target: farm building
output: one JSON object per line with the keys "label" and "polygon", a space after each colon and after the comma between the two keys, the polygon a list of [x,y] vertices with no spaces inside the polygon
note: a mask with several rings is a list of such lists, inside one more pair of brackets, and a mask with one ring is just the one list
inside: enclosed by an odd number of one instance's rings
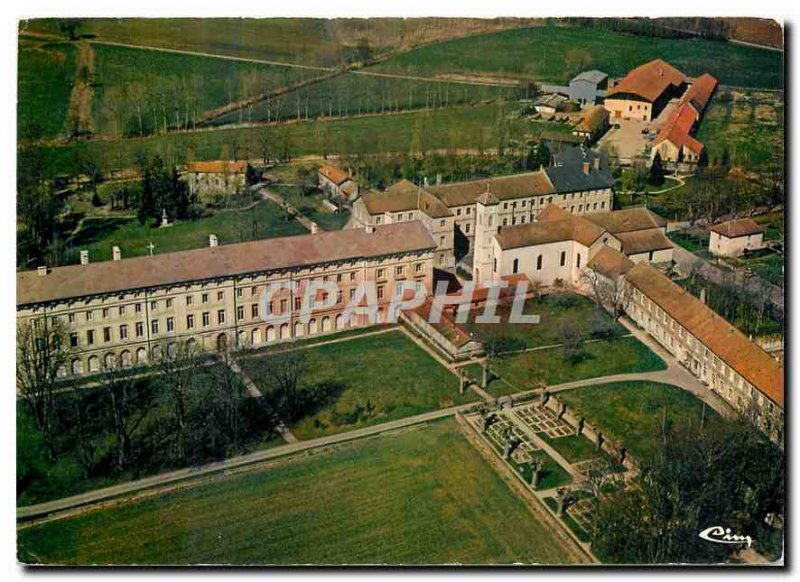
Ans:
{"label": "farm building", "polygon": [[605,94],[608,84],[608,76],[606,73],[596,70],[582,72],[569,82],[568,93],[569,99],[578,102],[582,106],[596,104]]}
{"label": "farm building", "polygon": [[567,100],[567,98],[559,94],[554,93],[552,94],[546,94],[539,97],[534,101],[534,108],[538,114],[551,115],[559,111],[563,110],[564,105]]}
{"label": "farm building", "polygon": [[245,187],[247,163],[234,161],[216,160],[218,161],[203,161],[190,163],[185,168],[182,178],[188,183],[190,194],[202,200],[207,200],[222,196],[239,192]]}
{"label": "farm building", "polygon": [[763,238],[764,228],[750,218],[743,219],[733,220],[710,226],[709,251],[716,256],[733,257],[742,255],[746,251],[751,251],[764,248],[764,242]]}
{"label": "farm building", "polygon": [[704,149],[704,145],[692,136],[696,131],[703,114],[717,86],[717,80],[707,73],[696,79],[685,93],[654,141],[650,156],[654,158],[657,152],[663,161],[696,163]]}
{"label": "farm building", "polygon": [[602,106],[597,105],[589,110],[575,127],[572,134],[584,138],[585,143],[591,144],[595,142],[608,130],[609,124],[609,112]]}
{"label": "farm building", "polygon": [[349,173],[335,166],[329,165],[324,165],[318,169],[318,184],[320,189],[326,192],[333,197],[345,198],[349,201],[353,201],[358,195],[358,185],[352,178]]}
{"label": "farm building", "polygon": [[608,90],[604,103],[605,108],[610,111],[612,118],[633,119],[649,121],[657,117],[671,99],[680,97],[685,91],[687,84],[687,79],[684,74],[661,59],[656,59],[631,70],[621,81]]}

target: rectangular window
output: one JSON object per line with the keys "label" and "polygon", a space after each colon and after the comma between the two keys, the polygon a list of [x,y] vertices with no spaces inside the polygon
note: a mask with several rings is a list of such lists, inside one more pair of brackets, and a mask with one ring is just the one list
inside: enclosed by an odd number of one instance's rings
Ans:
{"label": "rectangular window", "polygon": [[173,300],[172,298],[168,298],[165,302],[166,305],[165,305],[167,309],[171,309],[173,306]]}
{"label": "rectangular window", "polygon": [[75,320],[75,315],[74,313],[70,313],[68,316],[68,320],[70,324],[74,324],[76,319]]}
{"label": "rectangular window", "polygon": [[217,301],[223,301],[224,297],[224,292],[222,291],[218,291],[217,294]]}
{"label": "rectangular window", "polygon": [[350,289],[349,292],[349,300],[351,301],[354,299],[355,295],[355,289]]}
{"label": "rectangular window", "polygon": [[185,299],[186,301],[186,305],[188,306],[193,305],[193,296],[191,295],[187,295]]}
{"label": "rectangular window", "polygon": [[209,299],[209,297],[208,293],[202,293],[201,298],[202,303],[204,304],[208,303]]}
{"label": "rectangular window", "polygon": [[109,309],[107,308],[103,308],[102,313],[102,315],[103,319],[107,319],[109,316]]}
{"label": "rectangular window", "polygon": [[154,335],[159,333],[159,320],[156,319],[151,321],[151,331]]}
{"label": "rectangular window", "polygon": [[217,316],[218,324],[220,324],[220,325],[225,323],[225,310],[218,310],[217,312]]}
{"label": "rectangular window", "polygon": [[256,286],[252,286],[251,289],[251,296],[255,296],[257,293],[257,288]]}
{"label": "rectangular window", "polygon": [[123,305],[118,308],[118,312],[119,316],[124,316],[126,312],[126,307]]}
{"label": "rectangular window", "polygon": [[87,330],[86,334],[87,338],[87,345],[93,345],[94,343],[94,330]]}
{"label": "rectangular window", "polygon": [[188,314],[186,319],[187,325],[187,329],[193,329],[195,324],[195,318],[194,314]]}
{"label": "rectangular window", "polygon": [[237,297],[241,298],[243,295],[243,289],[241,288],[237,288],[236,291],[236,297]]}
{"label": "rectangular window", "polygon": [[203,312],[202,315],[202,323],[203,327],[208,327],[210,324],[210,312]]}
{"label": "rectangular window", "polygon": [[417,273],[421,273],[423,269],[423,264],[421,263],[416,263],[415,266],[415,272]]}
{"label": "rectangular window", "polygon": [[142,311],[142,304],[140,303],[136,303],[135,306],[135,313],[141,313]]}
{"label": "rectangular window", "polygon": [[295,297],[294,300],[294,310],[299,312],[302,308],[302,297]]}
{"label": "rectangular window", "polygon": [[166,318],[166,322],[167,332],[169,333],[174,331],[174,318],[172,317],[168,317]]}
{"label": "rectangular window", "polygon": [[384,277],[384,270],[383,268],[379,268],[377,269],[376,270],[376,278],[380,279]]}
{"label": "rectangular window", "polygon": [[395,269],[395,275],[398,276],[402,276],[403,274],[404,269],[403,266],[397,266]]}
{"label": "rectangular window", "polygon": [[355,272],[351,272],[350,275],[350,281],[354,281],[355,279],[356,274]]}
{"label": "rectangular window", "polygon": [[237,319],[240,320],[244,319],[244,307],[240,305],[241,306],[237,306],[236,312],[237,316]]}
{"label": "rectangular window", "polygon": [[143,322],[138,322],[135,324],[135,328],[136,336],[141,338],[144,334],[144,326]]}
{"label": "rectangular window", "polygon": [[121,340],[123,340],[127,339],[128,335],[128,326],[124,324],[119,326],[119,336]]}
{"label": "rectangular window", "polygon": [[384,285],[378,285],[377,288],[377,299],[381,300],[384,296]]}
{"label": "rectangular window", "polygon": [[92,321],[93,319],[93,312],[91,311],[87,311],[86,314],[86,321]]}
{"label": "rectangular window", "polygon": [[254,318],[258,318],[259,314],[259,306],[257,303],[251,305],[251,317]]}
{"label": "rectangular window", "polygon": [[78,334],[75,332],[73,332],[69,334],[70,340],[70,346],[74,348],[74,347],[78,347]]}
{"label": "rectangular window", "polygon": [[153,311],[157,311],[157,305],[158,305],[157,301],[151,301],[150,306],[150,310]]}
{"label": "rectangular window", "polygon": [[280,313],[282,314],[287,312],[288,306],[288,300],[286,299],[281,299],[280,302]]}
{"label": "rectangular window", "polygon": [[111,328],[109,327],[104,327],[103,330],[103,338],[105,343],[111,342]]}

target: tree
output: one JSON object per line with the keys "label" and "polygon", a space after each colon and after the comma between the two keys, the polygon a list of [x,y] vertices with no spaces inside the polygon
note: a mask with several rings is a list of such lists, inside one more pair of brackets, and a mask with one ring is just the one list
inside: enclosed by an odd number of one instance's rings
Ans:
{"label": "tree", "polygon": [[259,172],[249,163],[248,163],[246,167],[245,176],[245,181],[248,186],[253,186],[261,181],[261,176]]}
{"label": "tree", "polygon": [[545,167],[549,166],[551,158],[551,153],[547,145],[542,140],[530,148],[524,164],[525,169],[531,170],[535,170],[541,167]]}
{"label": "tree", "polygon": [[281,420],[288,424],[292,423],[300,417],[305,409],[306,402],[301,393],[301,383],[307,368],[305,353],[299,350],[291,350],[285,349],[272,353],[266,360],[266,371],[264,376],[269,379],[269,392],[267,396],[273,410]]}
{"label": "tree", "polygon": [[583,276],[590,285],[594,299],[597,303],[613,316],[614,320],[616,320],[623,315],[630,299],[631,289],[625,282],[621,276],[613,277],[607,277],[592,269],[586,269]]}
{"label": "tree", "polygon": [[80,25],[80,21],[72,19],[67,19],[63,20],[60,20],[58,24],[59,29],[70,41],[74,41],[78,39],[78,35],[77,32]]}
{"label": "tree", "polygon": [[697,164],[700,171],[708,167],[709,163],[708,154],[704,147],[699,155]]}
{"label": "tree", "polygon": [[58,319],[49,321],[44,317],[17,324],[17,365],[16,370],[17,388],[28,408],[52,455],[54,451],[53,439],[54,431],[54,397],[59,373],[66,368],[68,353],[66,334],[62,323]]}
{"label": "tree", "polygon": [[198,354],[192,344],[170,344],[161,347],[162,356],[159,365],[159,382],[163,388],[167,401],[172,421],[176,431],[174,443],[174,458],[179,461],[184,461],[187,456],[189,441],[189,400],[195,384],[198,361]]}
{"label": "tree", "polygon": [[664,443],[661,449],[645,462],[639,475],[625,488],[601,496],[592,524],[593,548],[613,563],[655,564],[660,563],[711,563],[725,561],[732,552],[742,547],[709,543],[697,536],[699,532],[712,525],[724,525],[732,530],[752,537],[758,551],[771,554],[770,539],[774,537],[765,520],[771,513],[782,517],[784,509],[784,453],[755,429],[745,417],[731,421],[715,418],[712,426],[695,425],[665,426],[653,437]]}
{"label": "tree", "polygon": [[121,472],[127,468],[131,461],[132,437],[155,404],[154,393],[151,382],[138,382],[122,368],[114,366],[104,368],[101,380],[101,388],[114,438],[114,463],[117,470]]}
{"label": "tree", "polygon": [[584,339],[582,331],[571,317],[565,317],[560,326],[559,331],[559,337],[563,352],[563,358],[565,362],[573,365],[578,363],[585,357],[584,344]]}
{"label": "tree", "polygon": [[649,180],[650,184],[655,185],[662,185],[664,182],[665,171],[660,153],[657,152],[653,158],[651,166],[650,165]]}

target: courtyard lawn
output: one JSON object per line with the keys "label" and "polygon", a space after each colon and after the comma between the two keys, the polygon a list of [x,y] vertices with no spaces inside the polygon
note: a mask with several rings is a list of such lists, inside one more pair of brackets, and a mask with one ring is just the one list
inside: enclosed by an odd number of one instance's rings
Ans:
{"label": "courtyard lawn", "polygon": [[[332,344],[316,346],[303,350],[307,357],[307,372],[302,381],[308,386],[327,385],[333,388],[335,398],[314,414],[298,421],[291,429],[298,438],[307,439],[372,425],[476,400],[477,396],[471,391],[459,396],[457,378],[399,330],[378,335]],[[265,375],[267,355],[243,359],[242,366],[247,375],[265,392],[268,388],[268,379]]]}
{"label": "courtyard lawn", "polygon": [[[682,389],[667,384],[638,382],[623,382],[579,388],[558,393],[558,398],[580,412],[588,421],[622,442],[636,455],[645,460],[656,454],[659,448],[657,434],[665,422],[669,425],[680,425],[699,424],[704,414],[702,401]],[[706,422],[713,423],[720,418],[711,407],[705,407]]]}
{"label": "courtyard lawn", "polygon": [[50,42],[26,38],[19,40],[17,117],[18,125],[18,135],[20,139],[34,139],[55,137],[63,133],[75,74],[75,61],[76,53],[74,45],[67,43]]}
{"label": "courtyard lawn", "polygon": [[542,438],[568,461],[574,463],[601,456],[597,449],[596,444],[583,435],[572,435],[556,438],[549,438],[546,433],[543,432],[538,434]]}
{"label": "courtyard lawn", "polygon": [[554,533],[543,526],[457,431],[452,419],[417,428],[355,441],[327,451],[280,460],[260,469],[232,475],[223,475],[189,489],[20,530],[17,541],[20,561],[66,564],[309,564],[362,564],[527,563],[562,564],[568,559]]}
{"label": "courtyard lawn", "polygon": [[87,218],[78,232],[70,240],[66,263],[75,263],[79,262],[79,250],[88,248],[91,261],[111,260],[112,246],[119,246],[123,257],[141,256],[149,254],[148,246],[151,241],[155,245],[154,254],[208,247],[210,234],[217,234],[220,244],[236,243],[258,239],[307,234],[307,230],[296,220],[288,220],[285,211],[270,201],[259,201],[243,209],[222,210],[209,217],[176,222],[172,227],[162,228],[143,225],[135,218],[108,217],[104,218]]}
{"label": "courtyard lawn", "polygon": [[474,333],[481,339],[496,338],[500,341],[504,350],[516,350],[551,345],[560,343],[560,328],[565,321],[569,321],[579,329],[584,337],[590,338],[592,323],[601,322],[608,327],[607,332],[615,337],[627,333],[624,327],[613,321],[609,314],[590,299],[572,292],[546,294],[536,299],[527,299],[522,312],[527,315],[535,314],[540,316],[540,322],[534,324],[508,323],[512,307],[506,306],[497,306],[496,313],[501,319],[501,324],[486,323],[482,324],[475,323],[475,318],[481,314],[482,309],[471,313],[468,323],[461,325],[469,333]]}
{"label": "courtyard lawn", "polygon": [[545,349],[498,357],[491,369],[501,377],[489,383],[488,391],[495,396],[505,395],[537,388],[540,381],[548,385],[555,385],[572,381],[616,374],[664,370],[667,366],[659,357],[643,344],[633,337],[624,337],[606,341],[588,342],[584,344],[584,358],[574,365],[564,360],[562,348]]}
{"label": "courtyard lawn", "polygon": [[429,76],[459,74],[517,76],[545,82],[565,83],[581,71],[598,68],[612,76],[623,76],[631,69],[652,59],[661,57],[691,77],[707,72],[726,85],[750,87],[783,88],[783,53],[738,45],[728,42],[703,39],[670,39],[614,32],[595,27],[554,26],[550,25],[516,29],[474,36],[433,44],[396,56],[373,68],[381,71]]}

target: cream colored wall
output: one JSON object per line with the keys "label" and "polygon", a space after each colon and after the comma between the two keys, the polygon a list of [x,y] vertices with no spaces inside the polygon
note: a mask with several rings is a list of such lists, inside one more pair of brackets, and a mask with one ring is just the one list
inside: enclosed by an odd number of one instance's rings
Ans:
{"label": "cream colored wall", "polygon": [[673,248],[668,249],[662,249],[653,252],[652,260],[649,252],[628,255],[628,258],[635,263],[646,262],[658,264],[661,263],[670,263],[673,259]]}
{"label": "cream colored wall", "polygon": [[613,124],[616,119],[634,119],[647,121],[651,121],[652,109],[652,104],[648,102],[625,99],[606,98],[603,105],[610,113],[609,122]]}
{"label": "cream colored wall", "polygon": [[[68,375],[72,373],[72,361],[77,359],[84,374],[89,371],[90,359],[101,368],[108,354],[118,365],[126,352],[130,357],[131,365],[153,360],[154,351],[163,350],[170,344],[192,340],[205,351],[215,351],[220,337],[224,336],[229,346],[267,343],[267,338],[275,334],[271,342],[295,338],[295,331],[303,330],[303,336],[336,331],[334,322],[347,305],[350,290],[363,281],[373,281],[383,286],[384,294],[377,304],[384,313],[392,298],[396,283],[401,280],[421,281],[430,293],[433,285],[434,252],[426,252],[329,264],[283,272],[274,272],[135,291],[25,308],[17,310],[17,320],[24,324],[34,318],[58,318],[64,325],[68,334],[78,333],[78,346],[70,349]],[[312,322],[296,327],[300,313],[294,310],[294,298],[288,290],[273,296],[274,313],[278,313],[281,299],[286,299],[291,316],[285,329],[286,337],[281,337],[281,326],[263,321],[263,313],[253,314],[252,305],[259,304],[263,292],[268,285],[295,281],[304,287],[308,280],[326,278],[337,283],[337,276],[341,276],[342,302],[331,308],[313,313],[317,331],[312,330]],[[87,345],[87,330],[94,330],[94,345]],[[136,336],[136,322],[143,323],[143,335]],[[187,318],[189,314],[194,314],[194,327],[189,330]],[[127,325],[127,340],[120,337],[121,325]],[[110,328],[110,341],[104,341],[104,328]],[[217,312],[224,311],[224,323],[218,323]],[[209,313],[209,325],[203,326],[203,313]],[[352,324],[358,326],[370,324],[363,318]],[[173,330],[168,332],[167,318],[172,318]],[[330,321],[330,329],[323,330],[323,320]],[[153,321],[158,321],[158,332],[153,331]],[[203,293],[208,293],[208,302],[203,302]],[[238,319],[240,305],[243,317]],[[395,270],[399,267],[403,270],[399,275]]]}
{"label": "cream colored wall", "polygon": [[188,183],[190,193],[195,194],[201,199],[211,198],[222,195],[235,193],[243,189],[246,184],[245,175],[242,173],[206,173],[190,172],[185,175],[183,179]]}
{"label": "cream colored wall", "polygon": [[[518,273],[525,274],[531,281],[539,283],[545,286],[553,286],[557,279],[568,285],[577,285],[582,279],[582,273],[589,258],[589,249],[579,243],[572,241],[564,241],[514,249],[502,250],[495,238],[493,242],[496,267],[492,269],[492,279],[497,280],[505,276],[515,274],[513,269],[514,261],[518,260]],[[537,268],[537,258],[542,255],[542,269]],[[565,264],[561,265],[561,252],[565,253]],[[580,255],[580,267],[578,267],[578,259]]]}
{"label": "cream colored wall", "polygon": [[738,411],[743,412],[752,406],[758,413],[757,424],[775,440],[779,438],[773,427],[783,425],[783,411],[723,361],[646,296],[635,288],[631,288],[630,297],[625,308],[629,317],[653,337],[697,377]]}
{"label": "cream colored wall", "polygon": [[711,230],[709,241],[709,251],[716,256],[734,257],[742,255],[747,250],[755,250],[764,248],[763,233],[733,238],[725,237]]}

